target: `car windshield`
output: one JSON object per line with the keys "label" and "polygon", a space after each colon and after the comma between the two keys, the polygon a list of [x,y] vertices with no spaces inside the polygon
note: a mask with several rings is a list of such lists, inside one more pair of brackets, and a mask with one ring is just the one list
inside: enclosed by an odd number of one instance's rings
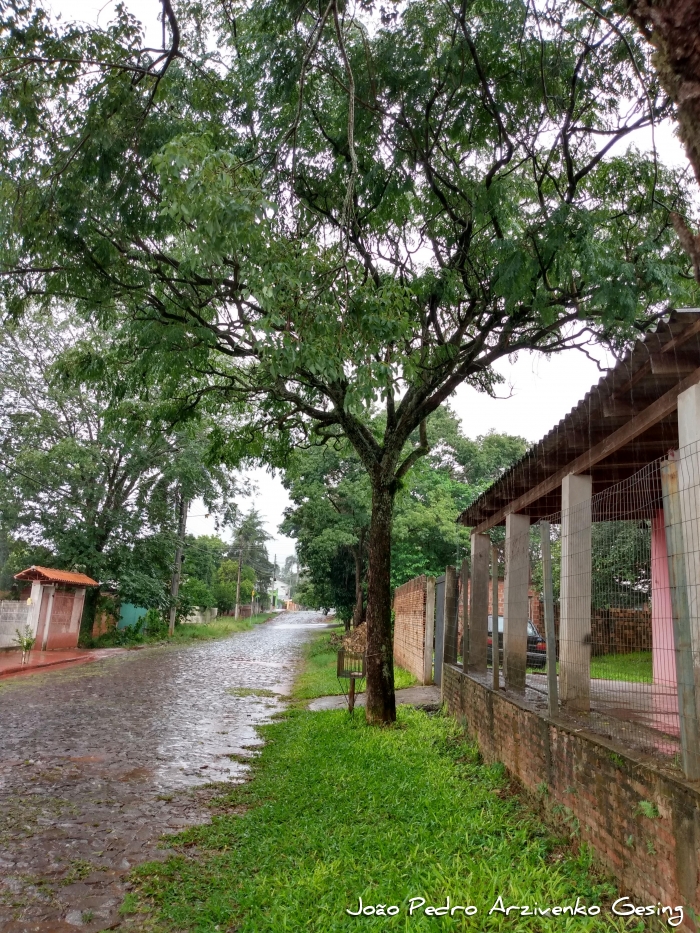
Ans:
{"label": "car windshield", "polygon": [[[528,621],[528,637],[539,638],[541,637],[531,621]],[[499,634],[502,634],[504,630],[504,616],[498,616],[498,630]],[[492,615],[488,615],[488,633],[492,635],[493,629],[493,619]]]}

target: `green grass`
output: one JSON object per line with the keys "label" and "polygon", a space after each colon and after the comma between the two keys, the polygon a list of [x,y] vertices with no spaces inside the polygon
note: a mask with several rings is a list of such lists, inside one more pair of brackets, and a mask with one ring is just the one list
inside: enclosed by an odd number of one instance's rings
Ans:
{"label": "green grass", "polygon": [[[298,709],[261,731],[268,742],[252,765],[253,780],[229,789],[213,803],[212,822],[167,839],[177,853],[166,861],[138,867],[132,875],[143,920],[152,931],[264,933],[340,933],[360,930],[378,933],[454,930],[528,932],[643,930],[642,922],[627,927],[606,908],[614,897],[614,887],[594,874],[587,849],[572,844],[568,831],[556,838],[508,787],[503,766],[481,764],[475,747],[465,741],[453,719],[401,707],[396,728],[367,727],[361,709],[352,720],[344,710],[313,713]],[[567,905],[580,897],[584,903],[603,905],[599,918],[487,916],[500,894],[505,905]],[[452,904],[475,905],[479,912],[473,917],[427,917],[422,913],[407,916],[408,899],[423,896],[429,905],[443,906],[448,895]],[[367,904],[399,905],[397,917],[351,917],[345,910],[357,910],[359,896]]]}
{"label": "green grass", "polygon": [[[293,694],[296,699],[311,699],[322,696],[341,695],[343,691],[336,674],[337,666],[337,650],[329,645],[331,635],[323,633],[306,644],[304,650],[305,665],[303,673],[297,679]],[[395,689],[399,689],[411,686],[417,683],[417,679],[410,673],[399,667],[395,667],[394,674]],[[345,685],[346,692],[348,683],[346,680]]]}
{"label": "green grass", "polygon": [[181,624],[176,626],[172,639],[167,636],[167,624],[162,624],[155,630],[144,633],[133,626],[126,629],[112,629],[92,641],[90,646],[95,648],[119,646],[129,646],[147,644],[179,644],[227,637],[232,634],[248,630],[270,618],[273,613],[261,613],[250,618],[238,619],[231,617],[221,617],[208,624]]}
{"label": "green grass", "polygon": [[[653,683],[652,662],[652,654],[649,650],[625,654],[614,654],[591,657],[591,678],[630,682]],[[544,668],[528,668],[526,672],[547,675]],[[557,672],[561,667],[557,661]]]}
{"label": "green grass", "polygon": [[278,696],[274,691],[264,688],[239,688],[229,688],[226,692],[231,695],[241,697],[255,697],[272,698]]}
{"label": "green grass", "polygon": [[632,682],[653,683],[652,666],[652,651],[641,651],[627,654],[604,655],[591,658],[591,678],[596,679],[606,679]]}

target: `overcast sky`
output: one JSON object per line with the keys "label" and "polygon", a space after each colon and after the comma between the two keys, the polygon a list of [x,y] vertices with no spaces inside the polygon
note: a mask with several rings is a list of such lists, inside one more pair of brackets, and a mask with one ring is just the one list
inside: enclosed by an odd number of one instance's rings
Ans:
{"label": "overcast sky", "polygon": [[[498,390],[502,398],[492,399],[465,386],[458,390],[450,403],[462,421],[465,433],[473,438],[492,430],[519,435],[534,442],[544,435],[570,411],[602,375],[596,364],[579,351],[569,351],[548,359],[538,354],[521,354],[517,361],[504,360],[496,367],[507,380]],[[254,504],[265,518],[268,530],[274,539],[270,542],[270,558],[276,553],[278,562],[294,551],[294,541],[279,535],[277,529],[289,500],[279,478],[262,469],[250,472],[258,487],[257,494],[240,502],[245,510]],[[90,0],[51,0],[46,7],[66,20],[76,20],[106,25],[112,16],[116,3]],[[144,23],[146,46],[161,47],[160,0],[126,0],[126,6]],[[688,162],[670,124],[657,127],[655,140],[658,153],[664,163],[685,166]],[[187,530],[194,534],[214,533],[214,519],[206,517],[202,503],[194,502],[190,511]],[[651,133],[635,135],[633,143],[642,150],[651,149]]]}

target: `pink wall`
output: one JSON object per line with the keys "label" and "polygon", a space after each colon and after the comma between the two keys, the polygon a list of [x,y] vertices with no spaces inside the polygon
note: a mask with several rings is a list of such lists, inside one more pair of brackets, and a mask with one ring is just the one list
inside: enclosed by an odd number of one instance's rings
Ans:
{"label": "pink wall", "polygon": [[678,733],[678,701],[671,598],[663,510],[657,510],[652,519],[651,550],[652,602],[652,638],[653,694],[655,717],[655,727],[669,733]]}

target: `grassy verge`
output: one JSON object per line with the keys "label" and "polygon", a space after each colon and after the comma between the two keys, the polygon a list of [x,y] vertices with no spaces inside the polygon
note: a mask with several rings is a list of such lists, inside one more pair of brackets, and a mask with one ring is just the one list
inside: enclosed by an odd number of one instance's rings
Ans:
{"label": "grassy verge", "polygon": [[[337,650],[329,645],[331,634],[323,633],[306,644],[304,650],[305,663],[304,668],[295,685],[294,696],[298,699],[311,699],[322,696],[339,695],[343,692],[336,675]],[[395,667],[394,680],[396,690],[417,684],[416,677],[401,668]]]}
{"label": "grassy verge", "polygon": [[160,625],[153,630],[149,630],[145,633],[136,626],[132,626],[125,629],[113,629],[92,641],[91,648],[167,643],[172,644],[180,644],[189,642],[223,638],[235,633],[248,630],[270,618],[274,613],[262,613],[249,618],[237,619],[230,617],[221,617],[208,624],[185,624],[177,625],[172,639],[167,636],[167,624]]}
{"label": "grassy verge", "polygon": [[591,658],[591,678],[596,679],[605,679],[631,682],[652,683],[653,678],[652,669],[652,651],[626,654],[604,655]]}
{"label": "grassy verge", "polygon": [[[649,650],[624,654],[612,654],[591,657],[591,670],[590,675],[592,679],[616,680],[626,682],[653,683],[652,654]],[[528,673],[537,673],[545,676],[545,668],[527,668]],[[557,662],[557,671],[559,672],[559,662]]]}
{"label": "grassy verge", "polygon": [[[465,742],[454,720],[401,707],[396,728],[367,727],[361,710],[352,719],[342,711],[312,713],[298,709],[262,731],[268,742],[253,766],[252,781],[229,789],[216,801],[211,824],[191,828],[174,839],[177,854],[164,863],[143,865],[133,873],[137,888],[122,910],[140,912],[149,930],[185,933],[285,933],[343,933],[347,931],[497,931],[600,931],[644,929],[641,920],[633,927],[612,916],[607,907],[614,895],[612,887],[594,873],[587,850],[574,844],[567,830],[557,839],[509,788],[502,766],[481,764],[475,746]],[[580,901],[602,906],[600,917],[533,917],[526,920],[489,912],[500,895],[504,905],[568,905]],[[410,898],[426,898],[426,905],[444,906],[447,895],[453,905],[476,906],[478,914],[430,917],[420,910],[408,917]],[[364,905],[397,905],[399,915],[352,917],[361,896]]]}

